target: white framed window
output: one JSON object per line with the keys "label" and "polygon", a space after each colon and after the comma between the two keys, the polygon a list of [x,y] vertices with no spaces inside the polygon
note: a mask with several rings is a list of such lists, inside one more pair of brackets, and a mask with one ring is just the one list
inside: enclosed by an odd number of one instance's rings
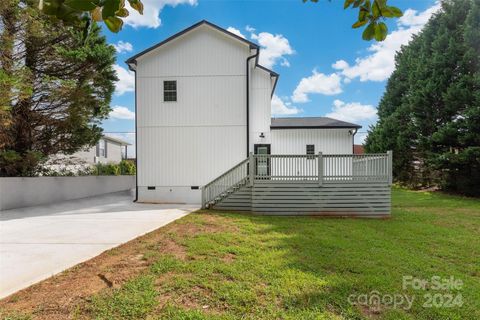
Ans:
{"label": "white framed window", "polygon": [[176,102],[177,100],[177,82],[175,81],[165,81],[163,82],[164,100],[166,102]]}
{"label": "white framed window", "polygon": [[100,139],[97,145],[97,156],[102,157],[106,157],[106,141],[104,139]]}

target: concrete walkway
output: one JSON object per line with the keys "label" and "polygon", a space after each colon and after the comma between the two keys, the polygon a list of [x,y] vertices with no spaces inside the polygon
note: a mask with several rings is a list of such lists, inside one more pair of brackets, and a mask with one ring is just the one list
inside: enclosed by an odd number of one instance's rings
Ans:
{"label": "concrete walkway", "polygon": [[19,209],[0,211],[0,299],[21,289],[98,255],[102,252],[156,229],[184,216],[198,207],[191,205],[172,205],[140,204],[134,203],[130,192],[122,192],[102,196],[69,201],[45,206],[41,206]]}

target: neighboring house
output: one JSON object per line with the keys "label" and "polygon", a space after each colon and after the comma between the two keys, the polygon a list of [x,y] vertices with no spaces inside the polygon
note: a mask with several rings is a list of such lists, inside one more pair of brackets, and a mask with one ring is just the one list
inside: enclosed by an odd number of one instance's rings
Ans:
{"label": "neighboring house", "polygon": [[[319,153],[349,155],[353,154],[353,138],[360,125],[323,117],[301,118],[271,118],[271,98],[280,75],[258,64],[260,49],[258,45],[225,30],[207,21],[201,21],[127,60],[128,67],[135,72],[136,96],[137,200],[141,202],[169,202],[198,203],[203,202],[201,188],[227,171],[231,173],[243,168],[239,181],[253,183],[252,174],[273,175],[273,160],[267,157],[257,159],[255,170],[249,170],[245,164],[250,153],[261,155],[303,155],[294,159],[309,160],[308,167],[315,167],[315,180],[320,169],[316,159],[321,159]],[[218,192],[217,200],[242,187],[229,180],[212,192]],[[294,174],[300,175],[303,169],[297,168]]]}
{"label": "neighboring house", "polygon": [[359,145],[355,144],[354,147],[354,154],[365,154],[364,146],[363,145]]}
{"label": "neighboring house", "polygon": [[131,144],[127,142],[120,139],[108,136],[103,136],[96,145],[85,150],[77,152],[70,156],[72,158],[79,159],[88,164],[92,165],[98,163],[119,163],[122,159],[126,159],[128,157],[127,148]]}

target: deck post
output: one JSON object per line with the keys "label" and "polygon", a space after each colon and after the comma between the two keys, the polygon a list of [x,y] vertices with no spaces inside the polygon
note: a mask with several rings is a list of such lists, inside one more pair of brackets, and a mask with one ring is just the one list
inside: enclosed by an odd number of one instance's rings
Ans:
{"label": "deck post", "polygon": [[393,152],[394,151],[391,150],[387,151],[388,161],[388,184],[390,187],[393,183]]}
{"label": "deck post", "polygon": [[201,189],[201,209],[205,209],[206,208],[205,193],[205,186],[202,186]]}
{"label": "deck post", "polygon": [[249,155],[249,180],[250,186],[253,186],[254,184],[254,179],[255,175],[254,170],[255,170],[254,163],[254,159],[253,152],[250,152]]}
{"label": "deck post", "polygon": [[322,152],[319,152],[318,155],[318,182],[319,186],[322,186],[323,182],[323,157]]}

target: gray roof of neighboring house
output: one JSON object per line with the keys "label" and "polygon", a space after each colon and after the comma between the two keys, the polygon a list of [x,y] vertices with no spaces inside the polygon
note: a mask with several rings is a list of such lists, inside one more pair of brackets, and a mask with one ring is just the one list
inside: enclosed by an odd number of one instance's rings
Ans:
{"label": "gray roof of neighboring house", "polygon": [[300,129],[335,128],[361,128],[361,126],[356,124],[351,123],[326,117],[290,117],[286,118],[271,118],[271,129]]}
{"label": "gray roof of neighboring house", "polygon": [[104,135],[102,138],[106,140],[109,140],[120,144],[124,146],[126,145],[129,146],[127,145],[132,145],[132,144],[126,141],[122,140],[118,138],[113,137]]}

